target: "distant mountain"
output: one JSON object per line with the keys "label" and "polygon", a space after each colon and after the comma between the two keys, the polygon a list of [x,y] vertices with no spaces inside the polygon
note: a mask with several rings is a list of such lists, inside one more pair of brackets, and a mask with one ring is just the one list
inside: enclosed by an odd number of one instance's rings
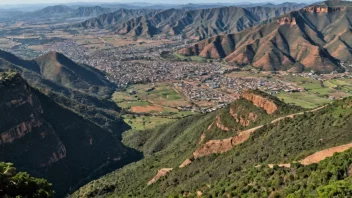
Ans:
{"label": "distant mountain", "polygon": [[191,3],[187,4],[178,6],[176,6],[173,8],[180,9],[188,10],[203,9],[216,8],[220,7],[224,7],[224,4],[219,3],[217,4],[196,4]]}
{"label": "distant mountain", "polygon": [[94,178],[120,167],[137,159],[139,155],[135,151],[124,146],[117,137],[86,119],[58,104],[49,97],[28,85],[19,74],[9,73],[0,73],[0,118],[0,161],[13,162],[20,171],[25,171],[35,176],[45,178],[52,183],[56,192],[56,196],[63,197],[69,190],[77,187]]}
{"label": "distant mountain", "polygon": [[308,4],[303,3],[287,2],[275,4],[273,3],[267,3],[263,2],[265,3],[247,3],[235,4],[236,6],[241,7],[247,8],[248,7],[255,7],[259,6],[266,7],[291,7],[302,8],[308,5]]}
{"label": "distant mountain", "polygon": [[32,12],[28,13],[25,13],[19,16],[24,19],[29,18],[34,18],[55,17],[62,17],[66,18],[73,17],[94,17],[107,13],[113,12],[116,9],[108,8],[104,8],[99,6],[85,7],[85,6],[74,9],[68,6],[64,5],[57,5],[53,6],[49,6],[37,11]]}
{"label": "distant mountain", "polygon": [[74,11],[73,16],[76,17],[92,17],[97,16],[108,13],[113,12],[114,9],[107,8],[103,8],[99,6],[95,6],[93,7],[80,7]]}
{"label": "distant mountain", "polygon": [[64,5],[56,5],[54,6],[49,6],[42,9],[38,11],[31,13],[34,16],[48,16],[55,15],[70,14],[74,12],[75,11],[68,6]]}
{"label": "distant mountain", "polygon": [[204,9],[187,10],[181,9],[171,9],[159,11],[154,10],[150,12],[136,13],[136,11],[128,10],[120,10],[116,12],[91,19],[78,25],[85,28],[107,27],[112,29],[120,35],[152,37],[159,34],[166,35],[181,35],[183,34],[189,38],[202,39],[219,34],[237,32],[254,25],[266,19],[284,14],[293,10],[292,8],[288,7],[271,8],[267,7],[255,7],[247,9],[233,6],[231,7],[227,7]]}
{"label": "distant mountain", "polygon": [[23,14],[24,13],[20,11],[10,10],[4,9],[0,9],[0,18],[10,18],[18,16]]}
{"label": "distant mountain", "polygon": [[351,129],[352,125],[352,97],[337,101],[314,110],[305,110],[286,104],[274,97],[256,90],[243,93],[241,98],[228,106],[215,112],[188,117],[175,122],[145,131],[131,131],[124,133],[124,143],[137,149],[144,153],[144,159],[102,177],[82,187],[71,196],[75,198],[82,197],[241,197],[245,196],[252,197],[349,197],[352,183],[352,133]]}
{"label": "distant mountain", "polygon": [[55,82],[66,87],[88,92],[93,93],[105,95],[101,92],[108,87],[115,87],[111,82],[107,80],[105,74],[98,70],[89,66],[81,64],[81,65],[74,62],[62,54],[55,52],[50,52],[46,54],[35,59],[34,60],[40,68],[40,73],[44,78]]}
{"label": "distant mountain", "polygon": [[[39,75],[44,79],[49,80],[64,87],[93,94],[104,96],[109,95],[113,92],[114,86],[111,82],[107,80],[105,74],[98,70],[92,67],[82,64],[78,64],[69,59],[62,54],[55,52],[50,52],[37,58],[33,60],[24,60],[4,51],[0,51],[0,60],[4,60],[13,65],[34,72]],[[4,65],[0,65],[0,69],[5,70],[6,64],[2,64]]]}
{"label": "distant mountain", "polygon": [[60,53],[52,52],[32,60],[23,60],[7,52],[0,50],[0,71],[5,72],[11,70],[20,73],[30,85],[40,90],[58,103],[76,112],[112,133],[119,138],[123,132],[130,127],[120,118],[120,108],[113,102],[110,99],[115,90],[116,86],[107,80],[104,73],[92,67],[86,65],[78,64],[69,59]]}
{"label": "distant mountain", "polygon": [[111,13],[101,15],[95,18],[89,19],[75,26],[78,26],[76,27],[91,28],[107,28],[113,25],[123,23],[136,17],[143,16],[149,18],[161,10],[140,9],[132,10],[124,9],[120,9],[116,11]]}
{"label": "distant mountain", "polygon": [[336,70],[343,71],[338,62],[339,60],[344,61],[352,59],[352,36],[351,31],[352,9],[351,2],[337,1],[340,3],[330,6],[330,2],[326,2],[306,7],[289,13],[273,19],[268,20],[259,25],[234,34],[230,34],[213,37],[202,41],[188,48],[178,51],[178,53],[185,55],[197,55],[208,58],[223,58],[227,61],[239,65],[249,65],[266,70],[288,70],[292,71],[315,70],[323,72],[328,72]]}

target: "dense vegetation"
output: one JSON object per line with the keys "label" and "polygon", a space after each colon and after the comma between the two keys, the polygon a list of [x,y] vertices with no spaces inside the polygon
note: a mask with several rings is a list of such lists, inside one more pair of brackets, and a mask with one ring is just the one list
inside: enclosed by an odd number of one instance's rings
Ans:
{"label": "dense vegetation", "polygon": [[51,184],[44,179],[35,178],[24,172],[17,172],[13,164],[9,163],[0,162],[0,197],[6,198],[19,197],[44,198],[51,197],[54,193]]}
{"label": "dense vegetation", "polygon": [[[235,195],[239,195],[250,191],[254,197],[259,195],[284,196],[294,193],[332,193],[333,188],[337,191],[349,183],[350,179],[343,180],[346,176],[341,177],[329,176],[326,182],[317,183],[315,187],[310,187],[311,181],[308,177],[307,172],[313,172],[320,176],[311,179],[317,180],[322,176],[319,171],[323,171],[315,165],[304,167],[296,165],[289,170],[274,168],[272,173],[273,177],[265,184],[258,182],[258,186],[262,186],[263,189],[259,189],[251,182],[255,180],[256,171],[263,171],[257,179],[266,178],[265,174],[270,174],[270,169],[266,168],[268,164],[289,163],[303,158],[317,151],[335,146],[352,142],[351,122],[352,118],[352,97],[339,101],[337,101],[325,108],[314,113],[307,113],[297,116],[293,119],[288,118],[274,124],[268,124],[258,130],[245,142],[235,147],[229,152],[222,154],[216,154],[196,159],[189,165],[184,168],[177,168],[198,147],[201,134],[215,118],[218,112],[186,118],[172,124],[163,126],[155,130],[151,130],[140,133],[136,132],[125,134],[125,142],[141,150],[147,154],[143,160],[129,165],[88,184],[75,193],[73,197],[81,196],[88,197],[104,197],[110,195],[118,196],[147,197],[166,197],[172,195],[195,195],[197,190],[203,191],[203,195],[217,197],[231,193]],[[153,178],[157,171],[162,168],[174,168],[171,172],[154,184],[147,186],[147,182]],[[285,182],[289,176],[290,171],[294,172],[298,171],[291,182]],[[350,162],[340,162],[346,167]],[[339,170],[336,163],[336,169],[331,167],[331,171]],[[255,168],[258,164],[263,168]],[[343,171],[341,175],[347,175]],[[164,139],[166,143],[162,144]]]}
{"label": "dense vegetation", "polygon": [[208,195],[205,197],[220,197],[223,195],[230,195],[230,197],[236,197],[244,194],[248,197],[287,197],[291,198],[298,197],[352,197],[352,149],[351,149],[343,153],[336,154],[332,157],[322,161],[318,164],[314,164],[306,166],[298,164],[294,164],[289,168],[284,168],[276,166],[274,168],[270,168],[267,166],[253,167],[229,174],[226,178],[209,187],[210,188],[205,187],[203,193]]}

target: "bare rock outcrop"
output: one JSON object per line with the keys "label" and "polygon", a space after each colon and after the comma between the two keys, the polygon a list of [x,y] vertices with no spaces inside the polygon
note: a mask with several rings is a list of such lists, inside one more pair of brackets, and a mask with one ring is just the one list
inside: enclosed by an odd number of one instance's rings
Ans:
{"label": "bare rock outcrop", "polygon": [[179,167],[179,168],[183,168],[192,163],[192,162],[188,157]]}
{"label": "bare rock outcrop", "polygon": [[305,165],[314,164],[312,163],[317,163],[325,159],[325,158],[333,156],[334,153],[338,153],[343,152],[351,148],[352,148],[352,143],[347,144],[343,145],[342,145],[326,149],[315,153],[307,157],[300,161],[301,164]]}
{"label": "bare rock outcrop", "polygon": [[281,25],[286,25],[284,24],[292,25],[296,25],[296,18],[294,17],[284,17],[279,19],[278,18],[277,23],[279,23]]}
{"label": "bare rock outcrop", "polygon": [[174,169],[170,168],[163,168],[159,170],[158,170],[157,174],[146,184],[149,185],[150,185],[156,182],[162,177],[166,176],[167,174],[168,173],[172,171]]}
{"label": "bare rock outcrop", "polygon": [[319,6],[311,6],[304,8],[304,11],[312,13],[328,13],[342,11],[346,8],[344,7],[335,7]]}
{"label": "bare rock outcrop", "polygon": [[193,154],[193,158],[197,158],[217,153],[222,153],[226,152],[230,150],[236,145],[240,144],[244,142],[249,138],[250,134],[254,132],[258,129],[264,126],[262,125],[257,127],[256,127],[240,132],[236,136],[225,139],[219,140],[211,140],[207,142],[203,145],[198,148]]}
{"label": "bare rock outcrop", "polygon": [[268,114],[272,114],[276,112],[278,110],[278,106],[272,101],[262,96],[254,94],[249,92],[246,92],[242,94],[242,97],[250,101],[255,105],[258,107],[263,108]]}
{"label": "bare rock outcrop", "polygon": [[216,125],[220,130],[225,131],[229,131],[229,128],[225,126],[221,123],[221,117],[219,116],[216,118],[217,122],[216,120]]}
{"label": "bare rock outcrop", "polygon": [[328,11],[328,7],[322,6],[310,6],[303,9],[307,12],[314,13],[327,13]]}
{"label": "bare rock outcrop", "polygon": [[252,121],[253,122],[256,121],[257,117],[257,115],[251,112],[246,116],[240,115],[240,116],[236,113],[234,112],[232,108],[230,108],[229,112],[232,117],[234,118],[236,122],[241,124],[242,126],[246,127],[250,125]]}
{"label": "bare rock outcrop", "polygon": [[[348,144],[342,145],[326,149],[319,151],[311,155],[310,155],[299,161],[299,163],[306,166],[311,164],[318,163],[323,160],[334,155],[334,153],[340,153],[352,148],[352,143],[350,143]],[[285,164],[276,164],[277,166],[282,167],[290,168],[291,166],[290,162]],[[269,167],[272,168],[276,165],[274,164],[268,164]],[[348,174],[352,173],[352,167],[349,168]]]}

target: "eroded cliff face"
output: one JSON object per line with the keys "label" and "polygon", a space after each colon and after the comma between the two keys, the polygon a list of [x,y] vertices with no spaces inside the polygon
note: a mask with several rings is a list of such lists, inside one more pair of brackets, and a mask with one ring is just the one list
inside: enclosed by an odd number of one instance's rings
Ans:
{"label": "eroded cliff face", "polygon": [[[46,122],[42,115],[43,109],[38,98],[31,92],[31,88],[18,74],[10,78],[1,80],[0,81],[0,91],[1,95],[0,100],[0,154],[0,161],[9,161],[14,162],[20,167],[29,164],[35,167],[45,167],[62,159],[66,156],[66,152],[65,147],[50,124]],[[40,145],[42,144],[50,144],[45,150],[35,145]]]}
{"label": "eroded cliff face", "polygon": [[141,155],[137,152],[124,146],[118,139],[109,132],[92,123],[92,122],[61,106],[47,96],[29,86],[18,74],[3,78],[0,72],[0,161],[13,162],[20,171],[25,171],[34,176],[45,178],[53,184],[57,197],[62,197],[69,192],[69,188],[73,190],[88,181],[87,178],[93,179],[121,167],[130,162],[140,159]]}
{"label": "eroded cliff face", "polygon": [[251,112],[246,116],[247,115],[238,115],[238,114],[234,112],[234,111],[230,106],[229,112],[231,116],[235,119],[238,124],[239,122],[242,126],[246,127],[250,125],[251,123],[256,121],[257,117],[257,115]]}
{"label": "eroded cliff face", "polygon": [[276,112],[278,110],[278,106],[273,102],[269,100],[262,96],[258,95],[248,92],[242,94],[242,97],[252,102],[252,103],[258,107],[263,108],[268,114],[272,114]]}
{"label": "eroded cliff face", "polygon": [[292,25],[296,25],[296,18],[294,17],[284,17],[279,19],[278,18],[277,23],[279,23],[281,25],[286,25],[284,24]]}
{"label": "eroded cliff face", "polygon": [[335,7],[319,6],[311,6],[304,8],[304,11],[312,13],[328,13],[342,11],[346,8],[344,7]]}

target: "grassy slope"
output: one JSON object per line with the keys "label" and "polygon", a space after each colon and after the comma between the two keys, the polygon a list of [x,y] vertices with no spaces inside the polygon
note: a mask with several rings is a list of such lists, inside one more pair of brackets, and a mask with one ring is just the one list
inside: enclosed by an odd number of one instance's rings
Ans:
{"label": "grassy slope", "polygon": [[[73,196],[95,196],[109,194],[115,191],[115,196],[126,196],[130,194],[138,197],[144,195],[151,197],[165,196],[174,191],[179,193],[181,190],[192,191],[211,180],[216,181],[233,168],[240,166],[241,162],[246,162],[246,160],[237,160],[238,166],[229,166],[228,156],[236,157],[240,156],[238,152],[234,153],[232,151],[217,158],[215,155],[196,160],[188,167],[181,169],[177,168],[198,146],[201,135],[215,119],[217,115],[222,114],[224,110],[215,112],[186,118],[174,123],[158,127],[154,130],[138,131],[132,131],[125,134],[124,141],[126,144],[144,152],[146,156],[143,160],[127,166],[119,171],[114,172],[98,180],[92,182],[83,188]],[[155,174],[161,168],[169,168],[171,167],[175,169],[166,180],[161,183],[147,187],[146,184]],[[252,105],[240,100],[239,104],[243,107],[248,107],[247,112],[261,112]],[[275,116],[268,116],[263,113],[263,118],[251,126],[247,128],[261,124],[261,121],[266,122],[280,115],[280,112]],[[234,134],[227,132],[213,131],[219,133],[210,137],[214,139],[232,136]],[[282,104],[282,113],[290,113],[295,108]],[[240,157],[239,159],[246,159],[250,158],[249,161],[255,159],[251,150],[250,153]],[[268,146],[266,153],[272,151]],[[163,192],[167,187],[168,193]],[[230,164],[235,162],[230,159]],[[267,95],[268,99],[273,97]]]}
{"label": "grassy slope", "polygon": [[[215,193],[219,196],[226,192],[242,193],[243,185],[247,186],[251,181],[237,179],[240,177],[254,179],[245,171],[259,164],[290,162],[300,159],[319,150],[334,146],[352,142],[351,125],[352,118],[351,113],[352,97],[334,103],[316,113],[308,113],[298,116],[294,119],[286,119],[277,124],[270,124],[255,132],[247,142],[237,146],[228,153],[217,155],[213,155],[197,159],[190,165],[182,169],[176,168],[194,150],[201,133],[215,117],[215,113],[198,116],[184,119],[172,125],[174,129],[168,132],[168,128],[159,130],[163,132],[157,136],[150,131],[138,137],[143,139],[135,140],[132,134],[124,140],[140,149],[150,156],[138,162],[90,183],[76,192],[73,196],[102,196],[111,195],[123,197],[129,195],[133,197],[165,197],[169,195],[187,192],[193,193],[207,185],[212,188],[205,190],[205,195]],[[159,168],[175,168],[172,172],[158,182],[148,187],[146,183],[153,177]],[[252,191],[265,195],[274,190],[269,186],[263,186],[263,191]],[[159,139],[166,143],[159,145],[155,145]],[[188,121],[192,124],[183,130]],[[302,183],[303,187],[306,180],[297,180]],[[316,192],[314,187],[310,191]],[[227,186],[232,186],[229,191]],[[289,183],[287,187],[293,187]]]}

